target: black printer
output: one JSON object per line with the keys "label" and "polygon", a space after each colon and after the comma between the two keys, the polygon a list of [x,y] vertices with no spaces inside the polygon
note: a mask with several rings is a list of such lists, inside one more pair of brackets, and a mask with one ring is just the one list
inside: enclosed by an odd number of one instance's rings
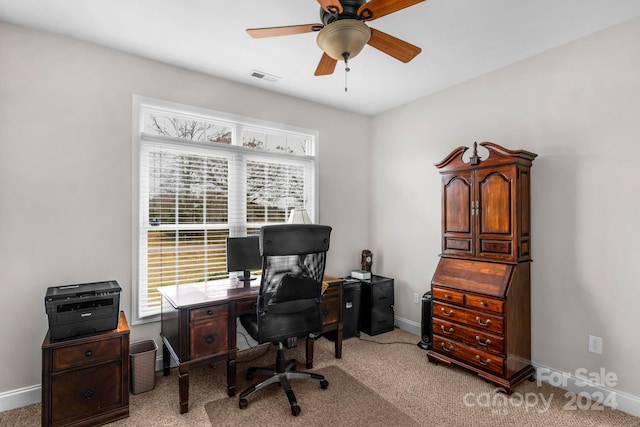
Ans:
{"label": "black printer", "polygon": [[119,313],[119,307],[121,288],[117,281],[108,281],[52,287],[48,287],[45,298],[45,308],[48,316],[50,339],[55,340],[73,337],[80,335],[115,329],[118,325]]}

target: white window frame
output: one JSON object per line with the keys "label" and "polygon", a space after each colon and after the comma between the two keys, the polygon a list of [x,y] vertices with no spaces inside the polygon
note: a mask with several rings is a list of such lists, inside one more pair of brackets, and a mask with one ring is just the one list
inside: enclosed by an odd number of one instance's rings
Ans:
{"label": "white window frame", "polygon": [[[159,310],[141,309],[141,286],[147,287],[141,279],[141,273],[146,270],[146,246],[141,249],[142,232],[145,228],[143,221],[148,223],[148,197],[141,185],[141,153],[146,150],[147,142],[159,144],[168,149],[192,151],[219,156],[235,157],[236,161],[231,161],[230,165],[244,165],[247,160],[265,160],[272,159],[295,165],[304,165],[307,172],[304,191],[306,202],[305,206],[313,222],[318,221],[318,135],[317,131],[271,122],[140,96],[134,94],[132,105],[132,267],[132,325],[161,320]],[[149,111],[190,117],[227,124],[232,130],[232,145],[224,144],[206,143],[178,138],[149,134],[144,132],[143,113]],[[242,146],[242,130],[245,126],[252,131],[256,129],[267,131],[271,134],[287,134],[298,135],[310,138],[310,153],[305,155],[266,151]],[[229,199],[240,199],[240,215],[234,218],[246,218],[246,204],[244,170],[232,171],[230,166],[229,177],[229,189],[239,186],[234,198],[230,195]],[[233,223],[234,217],[229,216],[229,235],[238,235],[248,227],[257,227],[266,223]],[[217,228],[227,229],[226,224]],[[198,225],[199,230],[207,227]],[[210,225],[214,230],[217,225]]]}

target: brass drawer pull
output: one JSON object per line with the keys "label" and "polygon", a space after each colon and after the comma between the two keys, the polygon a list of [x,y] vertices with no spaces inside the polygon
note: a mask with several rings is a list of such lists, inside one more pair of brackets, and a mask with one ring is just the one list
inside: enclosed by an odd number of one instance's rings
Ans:
{"label": "brass drawer pull", "polygon": [[441,325],[441,329],[443,333],[448,335],[453,333],[455,328],[451,327],[447,330],[444,325]]}
{"label": "brass drawer pull", "polygon": [[484,301],[480,301],[480,305],[482,306],[486,306],[486,303]]}
{"label": "brass drawer pull", "polygon": [[484,326],[489,326],[491,323],[491,319],[487,319],[487,320],[484,324],[482,321],[480,317],[476,317],[476,319],[479,325]]}
{"label": "brass drawer pull", "polygon": [[447,294],[444,294],[444,298],[447,299],[451,299],[451,296]]}
{"label": "brass drawer pull", "polygon": [[444,307],[442,307],[441,310],[443,314],[450,317],[451,316],[454,314],[454,310],[452,309],[448,312],[446,311]]}
{"label": "brass drawer pull", "polygon": [[476,336],[475,338],[479,345],[484,346],[488,346],[491,344],[491,340],[489,339],[487,339],[483,342],[480,336]]}
{"label": "brass drawer pull", "polygon": [[491,363],[491,359],[487,359],[484,362],[480,356],[481,355],[476,355],[476,360],[482,365],[486,366],[490,364]]}
{"label": "brass drawer pull", "polygon": [[445,344],[446,343],[441,343],[441,346],[444,351],[449,352],[450,352],[454,350],[454,346],[451,344],[450,343],[448,348]]}

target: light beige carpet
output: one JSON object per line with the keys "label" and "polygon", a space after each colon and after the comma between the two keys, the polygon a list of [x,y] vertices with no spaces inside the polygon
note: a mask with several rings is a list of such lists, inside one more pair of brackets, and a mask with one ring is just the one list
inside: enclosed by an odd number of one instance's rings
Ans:
{"label": "light beige carpet", "polygon": [[[323,391],[315,381],[291,380],[292,387],[302,411],[297,417],[291,415],[288,399],[279,385],[272,385],[250,397],[247,409],[240,410],[238,406],[238,397],[218,399],[206,404],[205,408],[212,424],[216,426],[258,425],[321,426],[378,426],[383,427],[394,426],[419,426],[414,420],[384,399],[378,394],[335,365],[312,371],[324,375],[329,382],[329,387]],[[243,379],[238,385],[239,393],[247,386],[247,382]],[[262,376],[256,376],[253,381],[259,381]]]}

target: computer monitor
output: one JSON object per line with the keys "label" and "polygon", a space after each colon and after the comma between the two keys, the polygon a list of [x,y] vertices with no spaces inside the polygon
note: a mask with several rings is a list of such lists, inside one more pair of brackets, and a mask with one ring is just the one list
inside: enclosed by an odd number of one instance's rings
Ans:
{"label": "computer monitor", "polygon": [[251,276],[251,270],[257,270],[262,268],[262,258],[260,254],[259,241],[259,236],[250,236],[248,237],[229,237],[226,242],[227,250],[227,272],[243,272],[243,274],[238,276],[238,280],[248,281],[256,278]]}

